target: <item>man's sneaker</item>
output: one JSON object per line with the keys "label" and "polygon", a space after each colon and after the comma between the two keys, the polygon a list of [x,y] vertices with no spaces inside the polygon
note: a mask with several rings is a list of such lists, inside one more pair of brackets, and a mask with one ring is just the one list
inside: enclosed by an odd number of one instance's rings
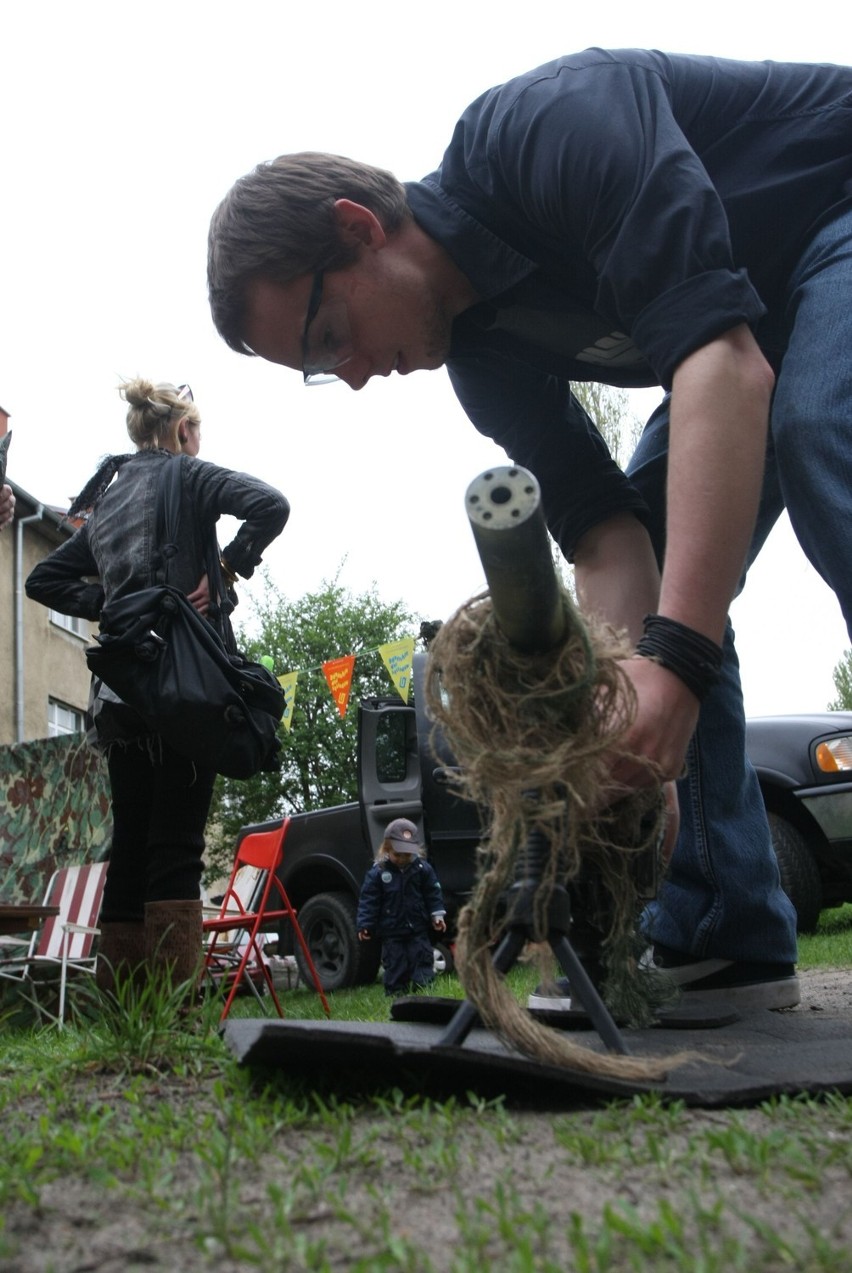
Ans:
{"label": "man's sneaker", "polygon": [[528,996],[527,1007],[532,1012],[546,1013],[569,1011],[572,1005],[570,985],[567,978],[561,977],[551,982],[537,986],[535,991]]}
{"label": "man's sneaker", "polygon": [[656,944],[653,950],[653,967],[660,969],[683,992],[682,1002],[704,1006],[724,1006],[741,1011],[764,1009],[778,1010],[795,1007],[800,1001],[800,985],[792,963],[730,961],[718,959],[697,960],[693,957]]}
{"label": "man's sneaker", "polygon": [[[668,981],[682,991],[681,1002],[684,1008],[691,1005],[709,1010],[728,1009],[747,1012],[762,1009],[780,1010],[794,1007],[800,1003],[800,986],[793,964],[782,963],[740,962],[717,959],[696,960],[691,956],[657,945],[642,962],[651,974],[658,968]],[[540,1013],[567,1011],[572,1007],[571,989],[568,980],[563,977],[548,985],[540,986],[528,997],[528,1010]],[[573,1007],[582,1010],[582,1005],[576,998]]]}

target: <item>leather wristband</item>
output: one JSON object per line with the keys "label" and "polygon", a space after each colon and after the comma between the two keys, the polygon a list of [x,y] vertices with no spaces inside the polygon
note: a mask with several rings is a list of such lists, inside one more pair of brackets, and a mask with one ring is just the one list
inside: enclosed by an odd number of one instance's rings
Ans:
{"label": "leather wristband", "polygon": [[719,680],[723,654],[722,648],[709,638],[676,620],[657,614],[649,614],[644,617],[644,632],[635,649],[639,655],[653,660],[678,676],[701,703]]}

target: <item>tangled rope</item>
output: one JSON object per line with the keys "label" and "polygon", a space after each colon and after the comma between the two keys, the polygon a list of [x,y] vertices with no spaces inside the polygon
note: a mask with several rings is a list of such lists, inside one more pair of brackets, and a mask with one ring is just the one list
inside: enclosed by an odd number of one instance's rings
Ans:
{"label": "tangled rope", "polygon": [[485,1025],[525,1054],[547,1063],[620,1078],[661,1078],[685,1056],[663,1060],[598,1054],[534,1020],[512,994],[491,961],[491,948],[506,925],[505,896],[518,875],[531,831],[544,835],[548,849],[533,901],[532,941],[546,941],[550,900],[555,886],[592,879],[596,913],[585,917],[602,933],[602,954],[606,972],[603,995],[611,1010],[634,1024],[647,1024],[658,1006],[659,980],[641,973],[636,933],[641,904],[636,882],[637,862],[658,851],[665,814],[659,782],[640,790],[613,788],[612,767],[635,711],[635,695],[621,664],[630,648],[610,627],[579,619],[566,591],[562,602],[571,612],[565,642],[544,654],[522,654],[511,647],[495,621],[488,593],[470,599],[439,631],[430,648],[426,707],[459,761],[458,793],[479,805],[490,820],[479,853],[477,880],[472,898],[460,915],[456,957],[461,982]]}

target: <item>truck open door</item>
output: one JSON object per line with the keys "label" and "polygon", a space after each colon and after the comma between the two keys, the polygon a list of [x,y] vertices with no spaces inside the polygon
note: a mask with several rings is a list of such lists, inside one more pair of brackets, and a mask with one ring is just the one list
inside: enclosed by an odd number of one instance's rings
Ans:
{"label": "truck open door", "polygon": [[359,776],[359,798],[364,836],[374,855],[383,838],[386,826],[396,818],[403,817],[415,823],[425,844],[421,787],[421,774],[415,710],[398,699],[364,699],[360,703],[358,764]]}

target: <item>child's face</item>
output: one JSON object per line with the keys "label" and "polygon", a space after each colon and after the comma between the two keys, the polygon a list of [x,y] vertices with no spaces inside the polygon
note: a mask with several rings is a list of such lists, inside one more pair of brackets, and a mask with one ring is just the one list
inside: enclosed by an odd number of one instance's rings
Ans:
{"label": "child's face", "polygon": [[411,864],[413,858],[411,854],[400,852],[391,846],[389,846],[387,852],[390,859],[398,868],[403,869]]}

